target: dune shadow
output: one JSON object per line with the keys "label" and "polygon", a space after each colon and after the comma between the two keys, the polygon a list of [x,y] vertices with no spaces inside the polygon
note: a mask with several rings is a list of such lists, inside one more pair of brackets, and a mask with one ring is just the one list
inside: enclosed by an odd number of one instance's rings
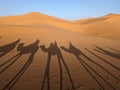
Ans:
{"label": "dune shadow", "polygon": [[47,90],[50,90],[50,79],[49,81],[50,77],[49,79],[50,75],[49,76],[50,67],[51,57],[55,55],[57,56],[59,65],[60,73],[60,90],[63,90],[63,84],[62,79],[63,81],[62,68],[62,64],[61,66],[62,62],[66,70],[70,80],[72,87],[73,90],[75,89],[75,87],[71,76],[70,71],[68,68],[67,64],[66,64],[61,52],[58,46],[56,40],[55,43],[51,43],[49,47],[47,48],[46,49],[45,45],[42,45],[40,46],[41,50],[49,54],[48,55],[47,63],[44,76],[42,85],[41,90],[43,90],[45,86],[45,82],[47,78]]}
{"label": "dune shadow", "polygon": [[65,51],[74,55],[78,60],[81,64],[86,70],[90,75],[97,83],[101,88],[103,90],[104,90],[104,88],[102,84],[102,83],[99,82],[99,80],[97,80],[93,73],[89,70],[91,70],[99,77],[105,82],[114,90],[115,90],[115,87],[112,85],[100,75],[97,71],[98,70],[96,70],[82,59],[80,56],[83,56],[88,60],[94,64],[98,66],[104,70],[116,79],[119,80],[116,76],[115,76],[109,71],[99,64],[94,61],[86,55],[80,50],[74,46],[73,45],[73,44],[69,42],[69,48],[67,48],[63,46],[61,46],[61,49]]}
{"label": "dune shadow", "polygon": [[94,50],[100,53],[110,56],[115,58],[120,59],[120,54],[109,51],[102,48],[96,45],[94,45],[95,49]]}
{"label": "dune shadow", "polygon": [[0,47],[0,58],[7,54],[15,48],[16,46],[20,41],[20,39],[19,39],[15,41],[5,45],[1,46]]}
{"label": "dune shadow", "polygon": [[[22,67],[16,74],[8,83],[2,90],[11,90],[12,88],[16,83],[19,79],[24,73],[31,64],[34,58],[35,53],[37,52],[39,48],[38,43],[39,45],[39,40],[36,40],[35,42],[29,45],[25,46],[24,47],[24,43],[19,44],[17,48],[17,50],[19,53],[9,60],[15,59],[13,58],[17,58],[11,62],[5,69],[11,66],[18,58],[24,54],[30,54],[29,58],[28,59]],[[5,61],[4,65],[9,62],[10,61],[6,62]]]}

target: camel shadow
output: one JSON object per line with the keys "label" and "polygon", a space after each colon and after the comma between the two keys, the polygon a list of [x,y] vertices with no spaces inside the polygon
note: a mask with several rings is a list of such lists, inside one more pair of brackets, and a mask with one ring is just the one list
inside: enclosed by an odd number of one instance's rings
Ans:
{"label": "camel shadow", "polygon": [[115,58],[120,59],[120,54],[119,53],[115,53],[104,49],[98,46],[94,45],[95,49],[94,50],[100,53],[110,56]]}
{"label": "camel shadow", "polygon": [[72,89],[75,89],[75,87],[73,83],[72,76],[71,78],[70,70],[68,68],[67,64],[66,64],[61,52],[58,46],[57,47],[57,43],[55,40],[55,43],[51,43],[49,47],[47,48],[46,49],[45,45],[42,45],[40,46],[41,50],[49,54],[48,55],[47,63],[44,76],[42,85],[41,90],[45,89],[44,88],[45,82],[47,78],[47,90],[50,90],[50,81],[48,80],[50,80],[49,76],[50,78],[49,74],[50,68],[51,57],[55,55],[57,56],[59,64],[60,74],[60,90],[63,90],[63,81],[62,83],[63,78],[62,69],[62,64],[61,66],[62,62],[66,70],[70,80],[72,87]]}
{"label": "camel shadow", "polygon": [[105,82],[114,90],[115,90],[115,87],[102,77],[96,70],[81,58],[80,56],[83,56],[88,60],[94,64],[98,66],[104,70],[116,79],[119,80],[116,76],[115,76],[109,71],[99,64],[94,61],[86,55],[80,50],[73,45],[73,44],[69,42],[69,47],[67,48],[63,46],[61,46],[61,49],[69,53],[74,55],[78,60],[80,63],[86,70],[90,75],[97,83],[101,88],[103,90],[104,90],[104,88],[102,84],[103,83],[100,83],[94,75],[90,70],[91,70],[99,77]]}
{"label": "camel shadow", "polygon": [[[39,45],[39,40],[36,40],[35,42],[29,45],[25,46],[24,47],[24,43],[19,44],[17,48],[17,51],[20,52],[6,62],[2,64],[2,66],[8,63],[10,64],[8,66],[4,68],[2,72],[6,70],[8,68],[14,63],[19,59],[17,58],[19,58],[24,54],[30,54],[29,58],[28,59],[22,67],[16,74],[8,83],[2,90],[11,90],[12,88],[24,73],[31,64],[34,58],[35,53],[37,52],[39,48],[38,43]],[[13,62],[10,62],[11,61]]]}
{"label": "camel shadow", "polygon": [[8,53],[13,50],[20,41],[20,39],[17,40],[6,45],[0,46],[0,58],[7,54]]}

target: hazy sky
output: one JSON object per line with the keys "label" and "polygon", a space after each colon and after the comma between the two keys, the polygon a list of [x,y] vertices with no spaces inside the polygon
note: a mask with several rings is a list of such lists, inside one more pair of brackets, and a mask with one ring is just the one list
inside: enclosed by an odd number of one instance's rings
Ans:
{"label": "hazy sky", "polygon": [[23,14],[35,11],[37,12],[41,12],[41,13],[53,16],[60,18],[66,19],[73,20],[84,18],[91,17],[97,17],[105,15],[109,13],[120,13],[120,0],[0,0],[0,16],[4,16],[15,15]]}

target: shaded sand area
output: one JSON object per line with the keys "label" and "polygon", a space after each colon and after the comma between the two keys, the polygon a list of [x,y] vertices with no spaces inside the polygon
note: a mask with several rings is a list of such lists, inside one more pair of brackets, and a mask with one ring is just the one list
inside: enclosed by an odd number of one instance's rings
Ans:
{"label": "shaded sand area", "polygon": [[[26,22],[26,15],[21,16],[21,18],[17,21],[15,21],[13,16],[11,21],[4,17],[4,18],[0,20],[0,90],[119,90],[120,88],[120,35],[120,30],[118,26],[119,20],[119,15],[114,17],[118,19],[112,19],[115,24],[110,26],[116,29],[110,29],[109,34],[108,31],[109,28],[106,23],[109,21],[99,22],[101,21],[95,22],[95,20],[90,20],[86,24],[83,20],[79,21],[68,21],[55,18],[48,16],[44,16],[46,17],[41,16],[37,13],[31,13],[27,15],[27,20],[31,20]],[[40,17],[41,21],[39,19],[35,20],[36,14]],[[113,17],[114,15],[103,16],[106,17]],[[99,26],[97,31],[97,27],[92,27],[97,25]],[[104,25],[103,28],[99,25]],[[102,30],[100,32],[100,26]],[[22,20],[23,16],[25,18]],[[33,17],[33,20],[30,18]],[[84,26],[82,24],[86,25]],[[99,20],[101,19],[96,19]]]}

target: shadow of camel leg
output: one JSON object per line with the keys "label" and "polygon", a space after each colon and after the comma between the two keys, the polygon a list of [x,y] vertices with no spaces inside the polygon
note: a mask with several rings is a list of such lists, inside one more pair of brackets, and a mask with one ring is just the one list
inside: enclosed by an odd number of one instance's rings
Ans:
{"label": "shadow of camel leg", "polygon": [[0,66],[1,67],[8,63],[12,60],[18,56],[20,55],[18,54],[14,56],[13,57],[2,64]]}
{"label": "shadow of camel leg", "polygon": [[78,60],[86,70],[91,76],[98,84],[102,89],[103,90],[104,90],[104,88],[101,84],[95,77],[89,70],[83,63],[81,60],[81,58],[75,55]]}
{"label": "shadow of camel leg", "polygon": [[100,75],[98,74],[100,73],[98,73],[89,65],[82,59],[80,58],[81,61],[94,72],[97,74],[95,75],[97,75],[104,81],[114,90],[116,90],[111,84]]}
{"label": "shadow of camel leg", "polygon": [[23,74],[27,69],[30,65],[32,63],[34,54],[32,55],[30,55],[29,59],[27,61],[24,65],[19,71],[12,79],[2,90],[11,90],[12,88]]}
{"label": "shadow of camel leg", "polygon": [[48,90],[50,89],[49,80],[49,75],[48,77],[49,73],[50,65],[51,59],[51,55],[48,55],[48,58],[46,67],[44,77],[41,89],[42,90],[44,89],[45,81],[47,77],[47,82],[48,88],[47,86]]}
{"label": "shadow of camel leg", "polygon": [[15,60],[14,60],[10,63],[1,71],[0,70],[0,74],[6,70],[18,60],[21,56],[22,55],[18,55]]}
{"label": "shadow of camel leg", "polygon": [[120,68],[114,65],[103,58],[94,53],[86,48],[84,49],[86,50],[90,53],[97,57],[106,63],[110,65],[114,68],[120,71]]}
{"label": "shadow of camel leg", "polygon": [[62,82],[63,77],[62,74],[62,67],[59,55],[57,55],[58,59],[59,66],[60,72],[60,90],[62,90],[62,85],[63,87]]}
{"label": "shadow of camel leg", "polygon": [[0,58],[4,56],[4,55],[8,53],[2,53],[1,55],[0,53]]}
{"label": "shadow of camel leg", "polygon": [[67,65],[66,64],[62,56],[63,55],[59,55],[65,67],[69,77],[70,81],[72,85],[72,89],[76,90],[75,89],[75,88],[71,75]]}
{"label": "shadow of camel leg", "polygon": [[108,73],[117,80],[120,81],[120,79],[117,77],[112,73],[108,70],[106,69],[100,64],[96,62],[92,59],[90,58],[82,52],[82,55],[88,60],[101,68]]}

